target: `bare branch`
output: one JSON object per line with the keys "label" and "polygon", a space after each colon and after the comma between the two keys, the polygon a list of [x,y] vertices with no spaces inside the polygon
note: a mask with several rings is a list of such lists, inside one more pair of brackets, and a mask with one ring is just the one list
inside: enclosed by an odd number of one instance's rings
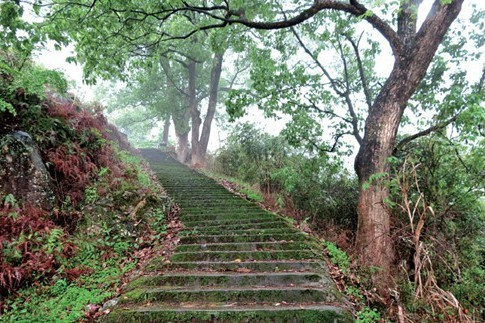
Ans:
{"label": "bare branch", "polygon": [[[337,87],[341,85],[336,80],[331,77],[329,73],[326,69],[319,61],[315,55],[308,49],[294,27],[291,27],[290,29],[297,39],[300,45],[304,50],[312,59],[322,71],[329,80],[332,87],[336,94],[343,98],[347,105],[350,114],[352,119],[350,120],[341,118],[345,121],[348,122],[352,125],[353,129],[353,134],[359,144],[361,144],[362,140],[359,129],[358,124],[358,118],[352,103],[349,92],[350,85],[349,87],[347,64],[341,46],[339,46],[341,52],[341,56],[344,61],[345,76],[346,86],[346,90],[342,91]],[[315,104],[310,101],[315,109],[317,108]]]}
{"label": "bare branch", "polygon": [[394,154],[404,146],[410,142],[416,139],[427,135],[440,130],[444,128],[456,120],[461,112],[461,111],[456,114],[447,120],[439,124],[431,126],[431,127],[404,138],[395,146],[394,150]]}
{"label": "bare branch", "polygon": [[312,59],[319,68],[327,78],[330,82],[334,91],[340,96],[344,95],[344,92],[340,91],[338,87],[340,85],[336,80],[332,78],[326,68],[322,65],[318,59],[306,46],[299,35],[294,27],[291,27],[290,29],[298,41],[300,45],[303,49]]}
{"label": "bare branch", "polygon": [[349,41],[354,50],[358,66],[359,74],[361,81],[368,108],[370,110],[372,106],[372,99],[371,94],[365,74],[362,60],[359,52],[358,43],[355,42],[349,35],[345,34],[346,39]]}

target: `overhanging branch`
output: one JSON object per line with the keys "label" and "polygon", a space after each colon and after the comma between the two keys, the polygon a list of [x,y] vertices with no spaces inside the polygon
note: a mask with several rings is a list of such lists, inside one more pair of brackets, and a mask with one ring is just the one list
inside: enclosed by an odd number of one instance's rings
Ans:
{"label": "overhanging branch", "polygon": [[430,127],[426,129],[409,136],[408,136],[403,139],[395,146],[394,151],[394,155],[398,151],[404,146],[410,142],[418,138],[428,135],[432,133],[440,130],[444,128],[456,120],[461,112],[461,111],[459,112],[449,119],[439,124]]}

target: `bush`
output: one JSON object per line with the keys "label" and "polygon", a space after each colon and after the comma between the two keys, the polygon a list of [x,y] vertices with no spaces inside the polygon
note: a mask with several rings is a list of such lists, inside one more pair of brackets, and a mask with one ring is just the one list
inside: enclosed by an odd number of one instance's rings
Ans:
{"label": "bush", "polygon": [[[433,320],[444,319],[454,320],[464,315],[465,311],[460,306],[466,308],[468,312],[476,318],[485,319],[485,297],[485,252],[484,248],[485,224],[485,205],[483,199],[484,186],[483,175],[484,154],[483,145],[478,145],[472,150],[467,149],[468,143],[453,142],[439,134],[415,142],[395,161],[394,208],[395,230],[397,238],[396,249],[405,273],[400,284],[402,297],[408,304],[408,310]],[[451,307],[445,298],[457,298],[461,305]],[[442,318],[429,313],[444,315]],[[416,298],[422,301],[416,303]]]}
{"label": "bush", "polygon": [[273,137],[257,129],[252,124],[244,124],[235,128],[228,138],[226,145],[216,154],[212,167],[212,171],[243,181],[256,186],[267,196],[272,195],[279,204],[289,209],[296,209],[304,211],[304,217],[309,217],[314,228],[323,230],[332,225],[348,230],[354,230],[357,224],[356,207],[358,195],[358,188],[356,179],[343,169],[341,162],[332,159],[327,156],[313,155],[301,149],[292,147],[283,137]]}
{"label": "bush", "polygon": [[[65,81],[59,73],[43,69],[27,62],[22,70],[7,62],[0,53],[0,102],[8,103],[8,108],[0,109],[0,136],[18,130],[28,132],[36,143],[49,172],[56,199],[53,210],[45,210],[28,205],[19,205],[11,195],[0,196],[0,311],[7,296],[15,294],[18,290],[27,288],[35,281],[37,285],[55,283],[52,290],[54,297],[63,292],[61,286],[90,273],[89,268],[101,267],[114,258],[112,266],[122,266],[140,245],[150,243],[154,231],[163,231],[165,218],[160,215],[152,219],[148,218],[150,207],[161,205],[155,196],[159,189],[154,185],[140,159],[131,155],[135,153],[123,137],[95,107],[84,106],[65,94]],[[142,202],[144,208],[134,212],[134,206]],[[53,83],[59,92],[52,92]]]}

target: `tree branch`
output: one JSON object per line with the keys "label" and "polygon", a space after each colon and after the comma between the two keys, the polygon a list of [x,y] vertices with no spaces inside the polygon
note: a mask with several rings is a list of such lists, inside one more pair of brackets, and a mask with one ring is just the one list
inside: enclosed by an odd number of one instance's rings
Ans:
{"label": "tree branch", "polygon": [[427,135],[440,130],[444,128],[456,120],[461,112],[461,111],[456,114],[447,120],[439,124],[430,127],[426,129],[409,136],[408,136],[403,139],[395,146],[394,150],[394,154],[404,146],[410,142],[416,139]]}
{"label": "tree branch", "polygon": [[338,87],[336,86],[340,86],[336,80],[331,77],[329,73],[326,69],[320,62],[316,56],[308,49],[304,43],[294,27],[291,27],[290,29],[296,38],[298,42],[305,52],[308,54],[323,73],[329,80],[334,91],[340,96],[344,95],[344,92],[340,91]]}
{"label": "tree branch", "polygon": [[372,98],[371,94],[365,74],[363,65],[361,57],[359,51],[358,45],[349,35],[345,34],[346,39],[348,40],[353,48],[356,58],[358,66],[359,74],[361,81],[368,108],[370,110],[372,106]]}
{"label": "tree branch", "polygon": [[[321,11],[326,10],[333,10],[345,12],[357,17],[361,17],[368,22],[385,37],[397,57],[402,51],[402,44],[396,32],[384,21],[374,13],[370,14],[367,8],[358,2],[354,0],[347,3],[335,0],[315,0],[312,6],[302,11],[297,15],[289,19],[273,22],[260,22],[247,20],[244,16],[244,12],[236,11],[229,11],[228,13],[229,19],[222,19],[230,24],[235,23],[239,23],[251,28],[267,30],[276,29],[281,29],[295,26],[311,18]],[[237,19],[232,19],[233,16],[240,17]]]}

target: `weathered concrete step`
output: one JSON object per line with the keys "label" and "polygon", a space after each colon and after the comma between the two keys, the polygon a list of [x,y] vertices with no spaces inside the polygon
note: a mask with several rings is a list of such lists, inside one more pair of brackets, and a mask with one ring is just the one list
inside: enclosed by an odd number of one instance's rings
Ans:
{"label": "weathered concrete step", "polygon": [[205,211],[206,208],[212,210],[223,210],[227,208],[234,209],[246,209],[261,210],[261,208],[254,208],[249,202],[235,201],[213,201],[195,202],[188,200],[174,199],[174,201],[183,207],[181,208],[186,212],[191,212],[191,210],[199,209],[203,209]]}
{"label": "weathered concrete step", "polygon": [[229,204],[248,205],[254,205],[254,204],[240,197],[230,196],[226,196],[222,197],[214,198],[214,196],[208,196],[204,198],[199,195],[186,194],[178,196],[177,200],[186,202],[190,202],[194,204],[194,207],[199,204],[209,205],[217,205],[217,203]]}
{"label": "weathered concrete step", "polygon": [[253,228],[238,230],[229,229],[227,230],[215,229],[217,230],[206,230],[197,228],[193,230],[186,230],[179,233],[180,236],[200,236],[217,234],[232,235],[238,235],[245,234],[252,235],[275,234],[281,234],[296,233],[301,232],[293,228],[287,227],[279,228]]}
{"label": "weathered concrete step", "polygon": [[236,210],[228,209],[224,211],[212,212],[208,212],[203,214],[199,213],[195,213],[183,212],[180,216],[181,220],[190,221],[204,221],[208,219],[213,220],[228,220],[235,219],[244,220],[257,218],[262,219],[279,219],[279,217],[274,214],[262,211]]}
{"label": "weathered concrete step", "polygon": [[207,226],[230,225],[237,225],[242,224],[240,225],[251,224],[259,224],[271,222],[272,223],[287,223],[283,218],[277,217],[272,218],[261,218],[263,219],[255,218],[250,218],[242,219],[238,218],[234,219],[216,220],[206,221],[208,220],[194,221],[185,221],[183,222],[186,227],[202,227]]}
{"label": "weathered concrete step", "polygon": [[155,323],[170,322],[179,323],[183,322],[240,323],[272,323],[276,322],[285,323],[299,323],[303,322],[312,323],[320,322],[325,323],[339,323],[352,322],[353,318],[346,309],[335,306],[323,304],[310,304],[288,305],[273,306],[255,304],[250,305],[226,304],[198,304],[190,303],[185,305],[180,303],[176,308],[162,304],[155,304],[139,306],[125,306],[122,308],[116,309],[101,321],[105,322],[112,323],[118,322],[133,323],[150,322]]}
{"label": "weathered concrete step", "polygon": [[268,287],[285,286],[290,287],[294,286],[303,287],[319,287],[321,288],[330,286],[330,282],[321,275],[317,273],[301,273],[299,272],[289,273],[212,273],[200,272],[194,273],[187,273],[160,274],[149,276],[143,276],[130,283],[125,291],[143,287],[147,287],[184,288],[189,287],[193,288],[202,287],[213,287],[226,288],[236,286],[242,287],[255,286],[263,286]]}
{"label": "weathered concrete step", "polygon": [[233,261],[240,260],[238,261],[259,260],[290,260],[313,259],[319,257],[313,251],[309,250],[273,250],[269,251],[216,251],[194,252],[184,252],[176,253],[170,257],[170,261],[177,261],[181,262],[186,261]]}
{"label": "weathered concrete step", "polygon": [[[219,186],[216,182],[212,181],[202,181],[198,179],[191,178],[188,182],[178,182],[163,180],[161,181],[167,189],[176,189],[193,192],[197,190],[206,191],[215,191],[219,190],[222,191],[223,187]],[[187,174],[181,174],[181,176],[187,176]]]}
{"label": "weathered concrete step", "polygon": [[175,250],[177,252],[191,252],[214,251],[252,251],[275,250],[289,250],[310,249],[315,246],[311,243],[307,242],[291,242],[293,243],[285,242],[255,242],[253,243],[222,243],[204,244],[200,244],[178,245]]}
{"label": "weathered concrete step", "polygon": [[173,194],[173,198],[190,198],[194,201],[205,200],[217,200],[224,199],[235,200],[237,199],[241,200],[241,197],[230,192],[229,192],[223,188],[220,189],[207,191],[208,190],[178,190],[178,192]]}
{"label": "weathered concrete step", "polygon": [[259,287],[243,288],[239,287],[237,288],[197,288],[170,290],[159,288],[141,288],[135,289],[124,294],[120,300],[120,304],[129,304],[149,302],[163,302],[172,303],[206,301],[207,302],[253,302],[270,304],[284,301],[287,303],[324,302],[331,303],[337,301],[336,295],[334,290],[326,290],[318,288],[282,287],[273,288],[271,287]]}
{"label": "weathered concrete step", "polygon": [[239,210],[239,213],[247,213],[251,212],[272,214],[271,212],[265,211],[259,207],[250,205],[245,205],[242,207],[240,206],[232,207],[228,205],[223,205],[219,204],[212,207],[207,206],[201,207],[186,207],[182,208],[182,213],[189,213],[194,215],[198,214],[203,215],[215,213],[237,213]]}
{"label": "weathered concrete step", "polygon": [[214,190],[194,190],[192,189],[188,190],[184,190],[179,188],[177,192],[173,194],[173,198],[191,199],[191,201],[222,200],[237,201],[246,201],[239,196],[227,191],[223,188],[218,189]]}
{"label": "weathered concrete step", "polygon": [[262,229],[279,229],[294,230],[294,227],[291,227],[286,223],[282,221],[271,221],[273,222],[253,223],[222,224],[216,225],[194,226],[189,226],[185,225],[185,229],[181,232],[189,231],[193,233],[201,233],[201,232],[214,234],[229,231],[251,230]]}
{"label": "weathered concrete step", "polygon": [[210,271],[216,271],[225,272],[229,271],[245,273],[246,272],[284,272],[288,271],[295,272],[325,272],[322,262],[313,260],[283,261],[261,261],[237,262],[233,261],[227,262],[214,262],[210,261],[188,262],[173,262],[167,263],[164,258],[155,258],[147,266],[147,271],[158,271],[162,270],[173,271],[187,270]]}
{"label": "weathered concrete step", "polygon": [[225,214],[216,214],[196,215],[192,215],[184,214],[180,216],[181,222],[203,221],[203,220],[208,221],[228,220],[235,219],[243,220],[252,219],[274,219],[278,218],[274,215],[269,213],[255,213],[257,212],[251,213],[233,213],[229,212]]}
{"label": "weathered concrete step", "polygon": [[251,234],[229,235],[223,235],[189,236],[185,236],[181,237],[180,242],[182,244],[194,244],[213,243],[217,243],[244,242],[259,242],[284,241],[288,242],[295,241],[303,241],[307,239],[306,235],[299,233],[294,233],[292,234],[263,234],[257,235]]}

